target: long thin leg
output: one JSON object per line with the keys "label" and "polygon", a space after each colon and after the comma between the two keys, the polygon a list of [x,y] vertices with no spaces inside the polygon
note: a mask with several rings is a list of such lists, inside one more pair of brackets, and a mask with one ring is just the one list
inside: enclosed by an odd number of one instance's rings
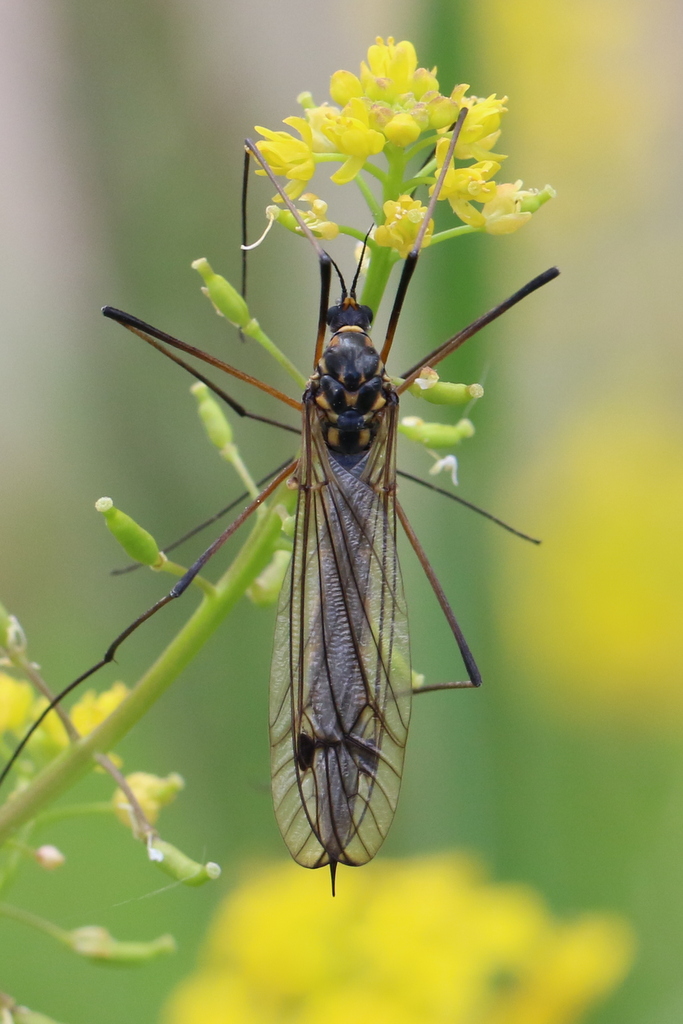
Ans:
{"label": "long thin leg", "polygon": [[443,590],[422,546],[400,504],[397,500],[396,505],[397,514],[405,532],[431,585],[452,632],[460,651],[464,663],[470,678],[465,681],[448,684],[447,688],[454,688],[477,687],[481,685],[482,679],[476,663]]}
{"label": "long thin leg", "polygon": [[[148,343],[159,349],[152,339],[155,339],[189,354],[261,390],[297,410],[301,410],[301,403],[291,398],[277,389],[235,368],[223,361],[152,326],[125,312],[106,305],[102,310],[103,315],[114,320]],[[195,372],[185,364],[181,362],[183,366],[196,376]],[[214,386],[210,382],[204,381],[214,390]]]}
{"label": "long thin leg", "polygon": [[182,595],[206,563],[246,520],[295,469],[298,459],[288,464],[264,490],[227,528],[193,564],[171,590],[121,632],[109,646],[101,659],[56,695],[35,721],[24,736],[0,775],[0,786],[33,734],[47,716],[63,699],[83,682],[113,660],[118,649],[127,638],[162,608],[178,597]]}
{"label": "long thin leg", "polygon": [[432,218],[457,142],[464,121],[468,111],[465,106],[461,111],[454,127],[448,151],[424,217],[413,248],[406,258],[394,301],[381,354],[382,361],[386,363],[392,344],[405,297],[420,254],[424,239],[429,223]]}
{"label": "long thin leg", "polygon": [[402,470],[397,470],[397,475],[450,499],[486,518],[517,537],[537,545],[542,542],[538,539],[530,536],[518,530],[482,508],[452,492],[446,490]]}
{"label": "long thin leg", "polygon": [[449,355],[485,326],[492,322],[527,296],[557,277],[560,272],[558,268],[552,267],[529,282],[506,300],[494,307],[427,355],[401,375],[403,382],[396,390],[399,395],[406,390],[414,381],[424,366],[434,366]]}
{"label": "long thin leg", "polygon": [[[397,475],[458,503],[459,504],[498,525],[515,536],[539,546],[542,541],[524,533],[473,503],[452,492],[446,490],[402,470],[397,470]],[[212,525],[248,498],[249,494],[245,491],[223,508],[168,545],[160,545],[160,550],[167,554]],[[145,567],[140,563],[134,562],[118,569],[111,570],[110,576],[124,575]],[[256,487],[261,487],[290,462],[289,460],[256,482]]]}
{"label": "long thin leg", "polygon": [[315,250],[319,260],[321,285],[317,335],[314,358],[314,370],[320,361],[327,324],[327,317],[331,279],[331,259],[319,243],[295,206],[275,176],[254,142],[249,139],[245,139],[245,148],[257,161],[272,183],[281,199],[295,219],[298,225]]}
{"label": "long thin leg", "polygon": [[[146,333],[130,329],[135,333],[167,358],[175,363],[204,384],[227,404],[237,415],[273,426],[300,435],[300,429],[260,415],[249,411],[226,392],[192,366],[169,351],[160,343]],[[120,322],[117,318],[113,318]]]}
{"label": "long thin leg", "polygon": [[247,289],[247,258],[248,252],[246,248],[248,244],[247,225],[247,209],[248,187],[250,164],[249,152],[245,149],[243,169],[241,210],[241,227],[242,233],[241,256],[242,277],[241,282],[241,296],[246,299]]}

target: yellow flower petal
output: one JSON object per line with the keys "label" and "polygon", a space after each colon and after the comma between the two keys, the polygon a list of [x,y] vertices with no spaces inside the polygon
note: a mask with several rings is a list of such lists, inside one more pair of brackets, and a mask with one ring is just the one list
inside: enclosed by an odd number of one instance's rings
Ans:
{"label": "yellow flower petal", "polygon": [[30,724],[34,699],[34,692],[30,684],[25,681],[19,681],[5,673],[0,672],[0,734],[7,731],[21,732]]}
{"label": "yellow flower petal", "polygon": [[[302,871],[293,864],[280,864],[254,873],[226,899],[214,922],[202,965],[171,997],[164,1019],[167,1024],[348,1024],[436,1024],[578,1024],[580,1014],[619,982],[627,970],[633,954],[633,937],[625,922],[595,913],[567,923],[555,919],[535,892],[528,887],[490,883],[471,859],[445,855],[402,861],[381,860],[358,871],[344,871],[338,882],[336,900],[330,898],[327,875]],[[510,985],[498,984],[501,977],[510,979]]]}

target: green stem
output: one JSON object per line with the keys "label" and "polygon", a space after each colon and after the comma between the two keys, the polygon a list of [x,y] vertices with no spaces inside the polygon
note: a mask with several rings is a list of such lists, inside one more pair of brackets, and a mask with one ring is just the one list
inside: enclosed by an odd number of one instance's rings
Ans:
{"label": "green stem", "polygon": [[420,185],[430,186],[434,184],[434,180],[433,177],[416,176],[406,181],[402,184],[402,191],[408,194],[412,194]]}
{"label": "green stem", "polygon": [[33,823],[36,830],[60,821],[76,817],[99,815],[115,815],[115,808],[111,800],[76,804],[49,809],[36,816]]}
{"label": "green stem", "polygon": [[[431,147],[433,148],[442,136],[435,133],[416,143],[406,150],[406,154],[407,160],[411,160],[420,152],[426,148]],[[450,134],[446,137],[451,138]]]}
{"label": "green stem", "polygon": [[[338,225],[340,234],[344,234],[355,238],[359,241],[364,242],[366,237],[365,233],[357,229],[343,225]],[[373,242],[372,238],[368,238],[367,243],[371,252],[375,252],[380,248]]]}
{"label": "green stem", "polygon": [[44,933],[55,939],[66,946],[71,946],[71,937],[68,931],[41,917],[23,909],[4,903],[0,903],[0,915],[17,921]]}
{"label": "green stem", "polygon": [[430,240],[430,246],[459,236],[482,231],[482,229],[470,225],[464,224],[438,233],[432,236]]}
{"label": "green stem", "polygon": [[376,225],[384,222],[384,214],[381,206],[370,189],[368,184],[362,176],[358,174],[355,180],[363,196],[367,203]]}
{"label": "green stem", "polygon": [[363,166],[363,170],[375,177],[384,186],[387,180],[387,174],[374,164],[367,160]]}
{"label": "green stem", "polygon": [[34,828],[33,822],[30,822],[21,829],[16,837],[19,842],[19,846],[9,847],[4,857],[4,864],[0,872],[0,893],[8,890],[13,882],[23,862],[23,856],[20,846],[28,846],[33,834]]}
{"label": "green stem", "polygon": [[250,474],[239,453],[237,446],[232,443],[228,443],[220,451],[220,456],[233,467],[248,493],[253,500],[258,496],[259,490]]}
{"label": "green stem", "polygon": [[364,286],[361,300],[362,304],[367,305],[377,314],[391,271],[393,264],[392,256],[393,250],[386,247],[378,247],[376,252],[372,256]]}
{"label": "green stem", "polygon": [[399,147],[387,144],[384,151],[388,164],[389,168],[384,187],[384,201],[391,200],[396,200],[401,194],[402,183],[406,166],[406,156],[404,151]]}
{"label": "green stem", "polygon": [[281,517],[270,509],[255,525],[248,539],[225,574],[217,584],[215,597],[204,597],[200,605],[153,665],[142,677],[128,696],[94,731],[78,740],[47,765],[25,790],[15,793],[0,809],[0,844],[20,825],[34,818],[38,812],[90,771],[93,754],[109,752],[159,698],[193,658],[241,597],[255,577],[266,567],[281,533]]}
{"label": "green stem", "polygon": [[296,382],[302,390],[306,387],[307,380],[292,362],[265,333],[260,326],[257,320],[253,319],[247,325],[242,328],[243,333],[253,338],[275,359]]}

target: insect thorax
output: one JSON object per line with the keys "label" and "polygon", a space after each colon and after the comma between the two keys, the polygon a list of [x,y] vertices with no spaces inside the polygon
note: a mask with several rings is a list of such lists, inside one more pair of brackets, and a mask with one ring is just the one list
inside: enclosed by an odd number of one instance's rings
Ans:
{"label": "insect thorax", "polygon": [[384,366],[368,335],[359,327],[347,326],[333,335],[310,381],[310,394],[320,411],[323,434],[328,447],[336,452],[349,455],[361,453],[369,448],[375,436],[392,387],[384,371]]}

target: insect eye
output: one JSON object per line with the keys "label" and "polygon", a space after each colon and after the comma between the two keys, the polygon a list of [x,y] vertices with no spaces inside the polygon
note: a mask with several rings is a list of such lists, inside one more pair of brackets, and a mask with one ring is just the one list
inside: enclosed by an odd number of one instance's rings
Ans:
{"label": "insect eye", "polygon": [[315,749],[315,741],[305,733],[300,733],[298,740],[297,758],[300,768],[304,771],[311,768]]}

